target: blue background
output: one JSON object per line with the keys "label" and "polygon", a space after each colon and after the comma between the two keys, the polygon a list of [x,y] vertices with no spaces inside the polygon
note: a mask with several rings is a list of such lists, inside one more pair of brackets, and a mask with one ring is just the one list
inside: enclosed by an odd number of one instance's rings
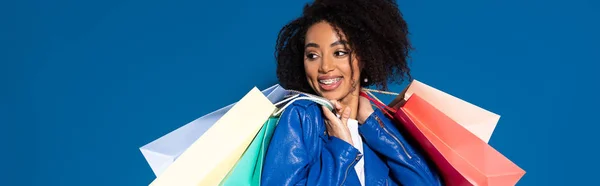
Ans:
{"label": "blue background", "polygon": [[[155,177],[137,148],[196,118],[235,101],[255,86],[262,89],[277,83],[273,54],[276,35],[284,24],[300,14],[304,1],[265,0],[261,1],[190,1],[123,0],[85,1],[66,0],[56,1],[9,1],[0,1],[0,114],[2,153],[1,185],[87,185],[147,185]],[[528,172],[518,185],[589,185],[597,180],[598,154],[598,80],[600,29],[600,4],[591,0],[554,1],[514,0],[477,1],[471,0],[446,1],[442,0],[412,1],[401,0],[399,4],[409,24],[415,50],[412,61],[413,75],[419,80],[492,111],[502,116],[490,144]],[[404,84],[391,87],[395,91],[400,91]]]}

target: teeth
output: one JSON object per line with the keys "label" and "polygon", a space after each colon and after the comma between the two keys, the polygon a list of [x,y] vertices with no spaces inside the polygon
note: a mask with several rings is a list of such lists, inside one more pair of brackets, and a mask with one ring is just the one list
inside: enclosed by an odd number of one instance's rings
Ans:
{"label": "teeth", "polygon": [[338,82],[338,81],[342,79],[340,78],[332,78],[334,79],[329,79],[319,80],[320,83],[328,85]]}

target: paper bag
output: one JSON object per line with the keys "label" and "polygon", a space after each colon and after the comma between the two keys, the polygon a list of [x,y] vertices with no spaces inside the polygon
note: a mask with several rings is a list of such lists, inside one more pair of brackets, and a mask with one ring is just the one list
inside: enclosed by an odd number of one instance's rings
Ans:
{"label": "paper bag", "polygon": [[262,167],[264,159],[265,153],[273,133],[276,125],[278,121],[278,117],[272,117],[267,120],[263,126],[237,163],[224,179],[221,181],[220,186],[260,186],[260,178],[262,171]]}
{"label": "paper bag", "polygon": [[257,88],[254,88],[246,95],[227,112],[210,128],[187,149],[161,174],[149,185],[154,186],[187,186],[210,185],[218,185],[240,158],[254,137],[263,125],[275,110],[275,105],[264,96]]}
{"label": "paper bag", "polygon": [[[166,168],[170,165],[195,141],[218,120],[233,107],[234,103],[203,116],[147,144],[141,147],[140,150],[156,176],[160,175]],[[288,94],[288,91],[284,89],[279,85],[276,84],[262,91],[272,103],[282,100],[284,96]]]}
{"label": "paper bag", "polygon": [[503,155],[477,136],[456,122],[451,118],[420,97],[418,93],[412,95],[408,100],[395,114],[395,118],[400,121],[409,132],[427,153],[439,169],[447,186],[463,186],[467,185],[482,186],[502,186],[515,185],[526,172]]}
{"label": "paper bag", "polygon": [[398,108],[411,97],[415,93],[432,105],[447,116],[461,125],[487,143],[488,143],[497,124],[500,118],[498,114],[493,113],[463,100],[432,87],[414,79],[405,90],[388,105],[393,108]]}

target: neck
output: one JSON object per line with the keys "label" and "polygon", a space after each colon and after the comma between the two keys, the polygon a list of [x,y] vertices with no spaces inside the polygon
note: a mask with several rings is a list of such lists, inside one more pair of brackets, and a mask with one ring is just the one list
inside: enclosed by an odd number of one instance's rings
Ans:
{"label": "neck", "polygon": [[352,119],[356,120],[358,111],[358,107],[359,99],[360,88],[357,88],[351,92],[346,96],[340,100],[339,100],[342,105],[351,108],[351,112],[350,119]]}

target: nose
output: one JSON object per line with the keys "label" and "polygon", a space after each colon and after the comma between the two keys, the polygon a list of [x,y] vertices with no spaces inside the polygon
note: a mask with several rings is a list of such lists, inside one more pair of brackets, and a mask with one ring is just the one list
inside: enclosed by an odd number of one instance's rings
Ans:
{"label": "nose", "polygon": [[325,74],[329,72],[334,70],[335,68],[334,60],[333,60],[331,56],[327,55],[326,55],[322,57],[322,59],[321,64],[319,70],[320,73]]}

